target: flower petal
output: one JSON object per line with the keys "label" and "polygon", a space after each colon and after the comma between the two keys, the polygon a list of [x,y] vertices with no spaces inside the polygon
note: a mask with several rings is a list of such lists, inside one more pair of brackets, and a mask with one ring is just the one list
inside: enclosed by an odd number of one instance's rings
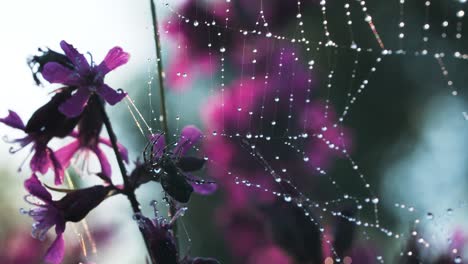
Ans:
{"label": "flower petal", "polygon": [[36,145],[34,146],[35,152],[30,162],[30,166],[32,171],[35,172],[40,172],[41,174],[45,174],[48,170],[50,166],[49,151],[50,150],[46,147],[41,145]]}
{"label": "flower petal", "polygon": [[60,42],[60,46],[67,56],[72,62],[76,68],[77,71],[81,74],[83,74],[87,72],[90,68],[90,66],[84,55],[78,52],[72,45],[67,43],[67,42],[63,40]]}
{"label": "flower petal", "polygon": [[129,163],[128,151],[127,148],[122,145],[123,144],[117,143],[117,146],[119,151],[121,155],[123,160],[127,163]]}
{"label": "flower petal", "polygon": [[154,159],[160,159],[166,146],[165,137],[164,135],[157,133],[159,134],[155,134],[151,135],[150,140],[150,144],[153,144],[153,148],[152,146],[153,151]]}
{"label": "flower petal", "polygon": [[8,116],[4,118],[0,118],[0,122],[1,122],[8,126],[19,129],[24,130],[25,128],[25,126],[23,122],[17,113],[13,111],[9,110],[9,112]]}
{"label": "flower petal", "polygon": [[52,165],[54,172],[55,180],[55,184],[58,185],[62,184],[64,180],[64,169],[67,167],[63,167],[60,162],[57,158],[55,154],[52,149],[48,148],[49,152],[50,165]]}
{"label": "flower petal", "polygon": [[96,92],[107,102],[111,105],[114,105],[122,100],[127,94],[126,92],[122,91],[121,90],[117,91],[105,84],[102,84],[97,90]]}
{"label": "flower petal", "polygon": [[176,165],[183,171],[186,172],[190,172],[200,170],[204,165],[206,161],[205,159],[201,158],[194,157],[190,157],[186,156],[188,157],[180,157],[177,161]]}
{"label": "flower petal", "polygon": [[202,132],[196,127],[192,125],[188,125],[190,126],[185,126],[182,130],[178,143],[174,150],[174,154],[179,157],[184,156],[191,147],[198,142],[198,141],[202,136]]}
{"label": "flower petal", "polygon": [[202,195],[209,195],[213,193],[217,190],[218,186],[216,183],[212,182],[208,182],[200,178],[188,173],[184,174],[188,180],[189,178],[189,182],[192,186],[195,192]]}
{"label": "flower petal", "polygon": [[194,192],[203,195],[208,195],[212,194],[216,191],[218,187],[216,183],[212,183],[198,184],[193,182],[189,183],[191,184],[194,190]]}
{"label": "flower petal", "polygon": [[90,94],[89,90],[85,87],[77,90],[77,91],[74,95],[59,106],[59,110],[65,115],[70,118],[76,117],[80,115],[83,111],[87,103],[90,96]]}
{"label": "flower petal", "polygon": [[[121,155],[123,160],[127,163],[129,162],[128,153],[128,151],[126,147],[119,143],[117,143],[117,146],[119,151]],[[108,146],[112,148],[112,144],[110,140],[109,139],[100,137],[99,140],[99,142]]]}
{"label": "flower petal", "polygon": [[80,84],[82,79],[81,78],[78,73],[56,62],[50,62],[46,64],[45,65],[43,69],[42,74],[42,75],[45,79],[51,83],[59,83],[67,85],[71,85],[71,86]]}
{"label": "flower petal", "polygon": [[68,167],[70,163],[72,158],[80,148],[80,144],[79,140],[74,140],[74,141],[67,145],[55,151],[55,155],[63,168],[67,168]]}
{"label": "flower petal", "polygon": [[103,152],[98,146],[91,150],[95,153],[98,158],[101,165],[101,173],[102,173],[109,178],[111,177],[112,169],[111,171],[111,166],[106,156]]}
{"label": "flower petal", "polygon": [[52,197],[51,195],[38,179],[36,175],[36,174],[33,173],[29,179],[24,182],[24,186],[27,191],[32,195],[38,198],[47,203],[51,202],[52,201]]}
{"label": "flower petal", "polygon": [[65,242],[63,236],[63,231],[62,233],[58,233],[56,239],[48,249],[44,259],[47,263],[56,264],[57,264],[61,263],[64,257],[65,249]]}
{"label": "flower petal", "polygon": [[127,63],[130,57],[129,53],[124,52],[122,48],[117,46],[111,49],[98,67],[98,71],[103,75],[104,75],[118,67]]}

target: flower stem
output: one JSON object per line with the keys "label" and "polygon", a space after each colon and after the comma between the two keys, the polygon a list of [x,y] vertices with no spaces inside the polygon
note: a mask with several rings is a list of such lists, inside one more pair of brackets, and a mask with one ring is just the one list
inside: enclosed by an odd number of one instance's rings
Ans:
{"label": "flower stem", "polygon": [[163,63],[162,62],[161,47],[159,34],[158,27],[158,23],[156,9],[154,2],[154,0],[150,0],[153,26],[154,34],[154,38],[156,54],[157,67],[158,75],[159,86],[160,100],[160,109],[162,117],[162,125],[164,133],[165,133],[166,141],[170,143],[170,137],[168,125],[167,120],[167,113],[165,96],[164,81]]}
{"label": "flower stem", "polygon": [[[108,116],[105,110],[103,101],[98,103],[100,109],[99,109],[102,116],[103,121],[109,136],[112,146],[114,152],[122,175],[124,187],[123,193],[126,195],[129,200],[134,214],[141,214],[140,204],[137,199],[135,193],[135,189],[130,183],[124,163],[120,152],[118,148],[116,135],[115,134]],[[155,258],[153,257],[149,241],[142,228],[139,225],[139,229],[143,238],[149,255],[152,263],[156,264]]]}
{"label": "flower stem", "polygon": [[[166,139],[167,144],[170,144],[171,140],[169,132],[166,103],[165,97],[164,80],[164,75],[162,59],[161,50],[160,36],[159,35],[157,13],[156,8],[154,0],[150,0],[152,19],[154,34],[154,39],[156,54],[157,68],[159,85],[160,101],[160,110],[162,117],[162,126]],[[171,198],[169,211],[170,217],[174,216],[177,210],[175,202]],[[177,223],[175,222],[172,229],[174,234],[175,244],[178,249]]]}

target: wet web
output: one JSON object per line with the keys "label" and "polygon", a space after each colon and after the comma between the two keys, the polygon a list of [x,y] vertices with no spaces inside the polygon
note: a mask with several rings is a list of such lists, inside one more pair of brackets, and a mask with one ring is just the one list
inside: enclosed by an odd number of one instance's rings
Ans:
{"label": "wet web", "polygon": [[[280,200],[302,209],[304,213],[320,230],[324,242],[330,245],[333,261],[342,262],[333,248],[332,230],[325,224],[327,219],[342,218],[356,225],[363,238],[372,241],[380,241],[403,249],[410,237],[424,248],[431,248],[441,237],[425,231],[421,226],[430,225],[442,229],[445,235],[442,239],[451,250],[454,263],[462,263],[457,248],[450,248],[450,231],[440,222],[458,210],[466,209],[466,202],[455,205],[444,212],[423,211],[395,197],[394,206],[407,213],[410,230],[396,230],[387,227],[381,216],[382,197],[368,180],[369,176],[353,156],[352,135],[348,135],[348,121],[355,107],[369,89],[379,89],[379,80],[373,78],[378,71],[385,71],[384,62],[396,58],[408,60],[423,60],[436,66],[441,88],[452,97],[462,97],[463,80],[457,80],[449,73],[460,70],[468,58],[463,47],[466,32],[465,1],[416,1],[394,0],[384,16],[376,3],[348,0],[335,2],[323,0],[305,8],[304,1],[297,1],[297,11],[294,15],[295,31],[284,36],[281,32],[273,32],[262,8],[269,1],[258,1],[257,19],[254,24],[231,23],[230,10],[234,1],[227,0],[215,11],[208,15],[185,16],[169,1],[156,1],[158,7],[170,12],[172,18],[160,24],[160,35],[164,38],[167,26],[191,25],[193,32],[204,31],[210,33],[205,44],[209,51],[209,63],[214,69],[205,79],[203,93],[210,110],[220,114],[216,125],[206,125],[201,146],[224,142],[233,145],[254,170],[263,172],[255,177],[242,177],[246,173],[235,164],[226,163],[225,157],[211,156],[209,148],[198,146],[194,148],[218,174],[222,171],[224,175],[216,175],[215,179],[228,179],[239,188],[249,189],[253,193],[263,192],[277,196]],[[129,110],[143,135],[158,131],[160,116],[157,105],[157,85],[154,81],[156,69],[148,65],[148,92],[150,118],[143,118],[147,110],[139,111],[138,103],[127,100]],[[311,142],[334,159],[346,160],[348,176],[358,180],[361,191],[351,189],[331,172],[334,164],[321,166],[311,154]],[[175,94],[168,120],[175,128],[174,139],[190,119],[185,117],[183,95]],[[298,183],[297,177],[315,177],[314,184],[331,186],[330,200],[316,199]],[[236,78],[230,76],[230,41],[242,42]],[[175,38],[175,53],[184,55],[192,53],[192,45]],[[297,175],[281,162],[283,159],[308,169],[308,175]],[[178,79],[197,79],[196,72],[174,72],[166,77]],[[350,204],[358,211],[354,217],[341,214],[341,208]],[[375,262],[393,263],[393,256],[378,255]],[[320,116],[302,115],[301,111],[320,108]],[[302,15],[305,9],[315,9],[313,18]],[[453,113],[463,120],[468,120],[467,111]],[[414,10],[418,10],[420,19],[414,21]],[[401,251],[400,255],[411,255],[412,251]],[[334,32],[348,32],[345,37]],[[215,23],[215,17],[226,18]],[[295,89],[292,85],[300,85],[302,89]],[[226,45],[214,45],[215,41]],[[225,36],[234,36],[232,41]],[[433,12],[437,8],[443,11]]]}

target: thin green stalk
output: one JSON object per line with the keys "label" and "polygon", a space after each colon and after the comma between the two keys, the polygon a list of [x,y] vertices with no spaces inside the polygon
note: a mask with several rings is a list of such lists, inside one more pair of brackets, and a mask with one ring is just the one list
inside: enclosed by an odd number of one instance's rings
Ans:
{"label": "thin green stalk", "polygon": [[[154,34],[154,40],[156,53],[157,67],[159,85],[160,101],[160,109],[162,117],[162,126],[166,139],[167,144],[170,144],[171,140],[171,136],[169,132],[166,103],[165,97],[164,80],[163,61],[162,63],[161,46],[159,32],[158,27],[158,23],[156,7],[154,3],[154,0],[150,0],[152,19]],[[177,210],[174,200],[170,200],[170,208],[169,212],[170,216],[174,216]],[[176,247],[178,248],[177,225],[176,221],[173,226],[173,232],[174,234]]]}

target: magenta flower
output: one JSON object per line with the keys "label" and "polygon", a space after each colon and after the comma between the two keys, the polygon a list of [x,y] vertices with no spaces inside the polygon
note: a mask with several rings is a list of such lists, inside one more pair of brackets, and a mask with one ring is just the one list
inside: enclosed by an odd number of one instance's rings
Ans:
{"label": "magenta flower", "polygon": [[25,212],[33,218],[34,222],[32,232],[33,237],[43,241],[49,229],[55,226],[56,238],[48,250],[45,256],[45,261],[52,264],[60,263],[64,256],[65,244],[63,234],[65,227],[67,221],[77,222],[82,220],[88,213],[103,201],[110,191],[109,187],[97,186],[70,192],[61,199],[57,201],[52,200],[52,195],[42,185],[34,173],[29,179],[25,181],[24,185],[26,189],[30,194],[25,197],[25,200],[36,207]]}
{"label": "magenta flower", "polygon": [[28,214],[32,217],[35,222],[33,225],[32,236],[41,240],[45,239],[45,236],[48,230],[54,226],[57,236],[45,255],[45,261],[49,263],[60,263],[64,255],[65,244],[63,236],[63,233],[65,229],[65,220],[52,199],[51,195],[41,184],[37,178],[37,176],[33,174],[25,183],[25,187],[29,192],[33,196],[41,201],[31,202],[30,203],[37,206],[37,208],[31,209]]}
{"label": "magenta flower", "polygon": [[56,93],[50,101],[36,111],[25,125],[16,112],[10,110],[8,116],[4,118],[0,118],[0,122],[10,127],[24,131],[27,135],[22,138],[13,140],[10,142],[19,144],[19,148],[15,149],[11,148],[9,152],[14,153],[20,150],[29,144],[33,144],[32,150],[34,154],[30,162],[31,171],[43,174],[47,172],[49,168],[53,168],[55,175],[55,184],[63,183],[60,175],[63,175],[63,168],[54,152],[47,145],[50,140],[54,137],[65,137],[71,132],[78,121],[78,118],[68,118],[58,111],[57,107],[71,96],[70,91],[63,90]]}
{"label": "magenta flower", "polygon": [[[55,152],[59,162],[64,169],[69,166],[73,157],[77,154],[82,154],[86,157],[88,153],[94,153],[98,159],[101,167],[101,173],[106,177],[110,178],[112,174],[111,166],[104,152],[99,145],[103,144],[111,148],[113,147],[109,139],[104,138],[100,137],[97,141],[84,141],[82,135],[79,131],[78,133],[73,133],[72,136],[77,136],[77,139],[73,141],[67,145],[59,149]],[[126,148],[122,145],[118,143],[119,151],[121,154],[124,161],[128,163],[128,152]]]}
{"label": "magenta flower", "polygon": [[[70,164],[71,160],[75,154],[80,153],[86,154],[89,153],[94,153],[100,162],[101,168],[101,173],[106,177],[110,178],[112,174],[111,166],[106,156],[100,146],[102,144],[112,147],[110,140],[100,137],[103,123],[101,114],[99,110],[100,106],[96,105],[101,103],[97,97],[92,95],[88,102],[88,106],[84,111],[78,125],[79,131],[70,134],[77,138],[67,145],[59,149],[55,152],[60,164],[63,168],[67,168]],[[128,150],[122,145],[118,143],[119,150],[124,161],[128,163]]]}
{"label": "magenta flower", "polygon": [[[153,143],[151,156],[142,164],[143,168],[147,168],[145,173],[139,173],[138,184],[149,181],[154,179],[161,182],[162,187],[171,197],[180,202],[187,203],[193,191],[197,193],[205,195],[213,193],[217,189],[217,185],[213,182],[208,182],[190,173],[200,170],[204,166],[205,160],[202,158],[192,157],[186,155],[190,148],[200,140],[202,136],[201,131],[194,126],[187,126],[182,129],[181,135],[178,142],[171,151],[166,144],[164,135],[160,134],[152,135],[151,142]],[[156,177],[147,171],[157,171]]]}
{"label": "magenta flower", "polygon": [[[14,153],[18,151],[28,145],[32,143],[33,144],[32,151],[34,154],[30,162],[30,167],[33,172],[39,172],[43,174],[47,172],[49,168],[53,168],[56,176],[55,181],[56,185],[62,183],[58,175],[63,174],[63,169],[55,155],[52,149],[50,149],[47,145],[51,138],[46,135],[37,135],[34,133],[28,134],[24,137],[9,142],[14,143],[18,143],[21,147],[18,149],[10,148],[10,152]],[[9,110],[9,114],[6,118],[1,118],[0,121],[1,122],[11,127],[22,130],[26,132],[26,127],[16,112]]]}
{"label": "magenta flower", "polygon": [[126,96],[126,92],[116,91],[103,82],[106,74],[118,67],[128,62],[129,58],[129,54],[125,52],[119,47],[115,47],[110,50],[102,62],[97,66],[92,62],[89,64],[84,55],[80,53],[71,45],[64,41],[61,41],[60,46],[68,58],[72,62],[73,70],[57,62],[49,62],[45,64],[41,72],[43,77],[48,81],[52,83],[60,83],[72,87],[76,87],[76,91],[71,98],[60,105],[59,110],[69,117],[75,117],[80,115],[83,111],[89,99],[92,94],[97,94],[107,102],[112,105],[114,105],[122,100]]}

